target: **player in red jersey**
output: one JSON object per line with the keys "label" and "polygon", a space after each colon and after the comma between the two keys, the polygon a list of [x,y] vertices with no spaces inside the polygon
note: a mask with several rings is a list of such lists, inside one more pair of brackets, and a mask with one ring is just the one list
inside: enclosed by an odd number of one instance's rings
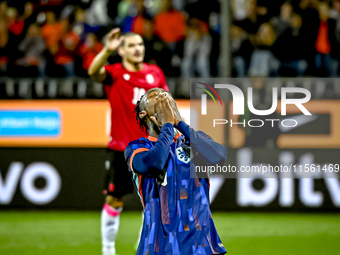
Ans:
{"label": "player in red jersey", "polygon": [[[119,225],[119,217],[123,207],[123,199],[126,194],[133,192],[133,183],[124,158],[124,151],[129,142],[138,139],[146,134],[140,130],[133,113],[137,102],[143,94],[150,89],[155,88],[162,88],[168,91],[168,87],[166,83],[164,74],[158,66],[143,63],[145,53],[145,49],[143,39],[139,35],[132,33],[128,33],[123,36],[120,34],[120,30],[117,28],[111,31],[107,37],[106,44],[102,51],[95,57],[88,71],[88,73],[93,80],[104,84],[106,94],[111,106],[111,135],[108,147],[110,160],[106,166],[107,170],[107,175],[105,187],[106,199],[101,216],[102,248],[103,255],[115,254],[115,241]],[[122,58],[122,63],[118,63],[111,65],[105,65],[109,56],[116,51]]]}

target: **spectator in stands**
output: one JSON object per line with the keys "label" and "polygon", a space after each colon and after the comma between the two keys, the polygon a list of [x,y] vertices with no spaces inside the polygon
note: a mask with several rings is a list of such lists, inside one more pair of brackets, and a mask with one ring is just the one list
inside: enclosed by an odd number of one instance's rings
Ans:
{"label": "spectator in stands", "polygon": [[274,0],[276,1],[270,0],[257,0],[257,8],[258,18],[261,23],[261,24],[270,22],[270,20],[274,17],[279,16],[281,11],[281,6],[288,1],[289,2],[291,3],[295,1],[287,0]]}
{"label": "spectator in stands", "polygon": [[27,33],[30,26],[34,23],[35,23],[37,14],[36,13],[34,6],[31,2],[26,2],[24,6],[23,14],[21,15],[21,19],[24,20],[24,21],[23,35],[22,40]]}
{"label": "spectator in stands", "polygon": [[0,18],[6,18],[7,16],[7,3],[6,1],[2,1],[1,3],[0,1]]}
{"label": "spectator in stands", "polygon": [[8,56],[8,33],[6,20],[4,17],[0,16],[0,74],[2,75],[6,74],[9,61]]}
{"label": "spectator in stands", "polygon": [[94,33],[94,34],[98,33],[102,30],[103,32],[106,29],[100,26],[93,25],[89,25],[87,22],[87,15],[86,11],[80,8],[77,8],[75,11],[74,18],[73,29],[78,36],[83,42],[86,38],[86,35],[89,33]]}
{"label": "spectator in stands", "polygon": [[79,42],[80,44],[80,39],[77,34],[73,31],[73,27],[68,18],[67,20],[62,21],[66,24],[64,25],[67,29],[67,31],[58,43],[56,52],[53,55],[54,60],[57,65],[63,67],[63,68],[66,72],[66,77],[73,77],[75,74],[75,58],[74,58],[78,50]]}
{"label": "spectator in stands", "polygon": [[[319,26],[319,15],[317,10],[318,0],[301,0],[300,4],[296,8],[296,12],[301,15],[302,19],[302,24],[300,32],[302,38],[304,38],[304,50],[309,53],[306,57],[307,63],[314,63],[315,59],[315,42],[317,34],[317,29]],[[306,74],[315,75],[316,73],[314,69],[314,65],[311,65],[310,64]]]}
{"label": "spectator in stands", "polygon": [[18,17],[18,12],[16,8],[11,8],[8,8],[7,13],[8,21],[8,28],[9,32],[16,36],[18,36],[22,33],[24,26],[24,21],[22,18]]}
{"label": "spectator in stands", "polygon": [[56,19],[56,14],[51,11],[49,11],[45,13],[46,19],[46,23],[43,25],[42,30],[42,37],[45,43],[46,51],[46,71],[48,76],[56,76],[55,60],[54,55],[58,52],[59,48],[59,42],[65,33],[65,22],[62,22]]}
{"label": "spectator in stands", "polygon": [[318,6],[319,16],[319,24],[317,36],[315,42],[316,55],[315,58],[315,65],[318,71],[325,69],[328,73],[328,75],[333,76],[338,76],[339,60],[338,62],[339,54],[339,45],[336,39],[335,32],[336,24],[335,20],[329,18],[330,15],[328,3],[324,2],[320,2]]}
{"label": "spectator in stands", "polygon": [[[306,52],[304,47],[307,43],[301,34],[301,30],[302,22],[301,16],[297,14],[293,14],[289,20],[290,24],[284,31],[282,31],[275,44],[274,54],[281,62],[281,66],[280,71],[282,72],[281,75],[290,76],[303,76],[308,66],[306,59],[308,52]],[[293,70],[293,72],[290,71]]]}
{"label": "spectator in stands", "polygon": [[87,71],[96,55],[101,51],[103,47],[102,43],[99,42],[95,34],[90,33],[86,35],[86,39],[84,43],[80,46],[79,50],[79,54],[82,58],[82,65],[83,69]]}
{"label": "spectator in stands", "polygon": [[92,26],[97,26],[104,27],[112,23],[112,21],[108,15],[107,6],[109,0],[99,0],[101,1],[96,0],[98,1],[93,1],[89,9],[86,10],[87,23]]}
{"label": "spectator in stands", "polygon": [[162,41],[157,35],[153,34],[153,24],[151,20],[145,20],[144,25],[144,30],[143,37],[146,53],[144,61],[150,64],[156,64],[162,69],[166,76],[172,76],[173,72],[171,62],[172,57],[172,53],[165,42]]}
{"label": "spectator in stands", "polygon": [[[40,6],[45,6],[51,9],[53,8],[60,7],[63,4],[64,0],[41,0],[39,1],[38,1]],[[57,8],[59,9],[61,8]]]}
{"label": "spectator in stands", "polygon": [[194,71],[196,70],[199,77],[204,78],[210,77],[210,63],[209,59],[211,50],[212,43],[212,39],[208,32],[208,26],[205,22],[201,21],[196,18],[190,18],[188,22],[187,35],[184,44],[184,57],[182,61],[181,72],[182,70],[182,77],[184,80],[194,76]]}
{"label": "spectator in stands", "polygon": [[186,1],[186,4],[184,9],[187,14],[185,15],[188,17],[194,17],[198,19],[207,23],[209,23],[209,18],[211,13],[216,12],[214,13],[219,13],[220,11],[220,4],[218,0],[212,0],[208,1],[204,0],[197,0],[193,1]]}
{"label": "spectator in stands", "polygon": [[74,16],[75,21],[73,25],[73,29],[77,35],[78,35],[81,40],[85,40],[87,32],[88,32],[87,29],[86,17],[86,13],[83,9],[77,8],[79,9],[76,9]]}
{"label": "spectator in stands", "polygon": [[[34,7],[33,9],[33,4],[30,2],[28,2],[24,4],[22,3],[18,3],[17,8],[12,7],[8,8],[7,13],[8,22],[9,38],[9,42],[12,47],[17,49],[17,48],[20,43],[25,37],[27,33],[28,29],[31,24],[35,22],[36,17],[33,15]],[[17,58],[17,54],[10,55],[13,60]]]}
{"label": "spectator in stands", "polygon": [[138,9],[137,7],[138,12],[137,16],[135,18],[131,28],[131,31],[142,36],[145,34],[145,27],[148,25],[145,25],[145,21],[147,20],[151,20],[151,16],[148,14],[144,5],[144,1],[142,0],[137,0],[136,2],[138,5]]}
{"label": "spectator in stands", "polygon": [[318,4],[318,0],[301,0],[299,6],[299,7],[301,11],[312,10],[317,9]]}
{"label": "spectator in stands", "polygon": [[247,16],[248,9],[247,9],[249,1],[251,0],[240,0],[242,1],[236,0],[232,0],[232,8],[234,19],[237,21],[244,20]]}
{"label": "spectator in stands", "polygon": [[19,57],[18,52],[18,46],[23,38],[24,36],[23,31],[24,25],[25,23],[23,19],[18,16],[18,12],[16,8],[12,7],[8,7],[7,10],[7,17],[8,39],[8,47],[9,51],[7,54],[9,61],[8,70],[7,70],[10,76],[12,76],[15,74],[15,70],[12,69],[13,65],[13,62]]}
{"label": "spectator in stands", "polygon": [[210,56],[210,66],[211,76],[216,77],[219,75],[220,70],[219,66],[220,60],[220,55],[221,27],[221,20],[220,13],[218,12],[211,12],[209,16],[209,34],[211,35],[212,39],[212,44]]}
{"label": "spectator in stands", "polygon": [[[30,70],[30,67],[37,67],[39,73],[39,77],[44,77],[45,73],[46,63],[43,57],[43,53],[45,49],[45,44],[41,36],[41,30],[36,24],[32,24],[29,28],[26,36],[24,40],[19,44],[19,50],[24,53],[24,57],[17,60],[16,63],[19,66],[26,67],[26,70]],[[27,74],[24,76],[31,76],[26,72]]]}
{"label": "spectator in stands", "polygon": [[269,23],[263,23],[259,29],[259,31],[256,36],[255,45],[255,50],[252,54],[250,64],[249,75],[252,77],[267,77],[271,75],[277,75],[279,69],[280,63],[274,56],[272,52],[274,48],[275,40],[276,42],[276,37],[275,33]]}
{"label": "spectator in stands", "polygon": [[241,27],[236,25],[232,25],[231,28],[231,48],[233,59],[233,63],[237,73],[238,78],[239,77],[246,77],[249,66],[251,55],[254,49],[248,37],[248,35]]}
{"label": "spectator in stands", "polygon": [[264,14],[262,13],[266,11],[262,9],[258,9],[257,2],[257,0],[253,0],[249,2],[249,5],[247,10],[247,14],[246,18],[241,21],[240,22],[242,27],[246,29],[246,31],[250,34],[256,34],[261,24],[261,20],[259,16],[261,16],[258,14]]}
{"label": "spectator in stands", "polygon": [[186,20],[184,14],[174,9],[171,0],[165,0],[163,10],[159,14],[155,16],[154,21],[154,33],[162,40],[167,43],[172,52],[176,51],[176,45],[180,40],[184,39],[186,32]]}
{"label": "spectator in stands", "polygon": [[122,24],[122,32],[132,32],[140,35],[143,36],[145,31],[145,24],[144,24],[146,20],[151,20],[151,16],[148,14],[144,5],[144,1],[142,0],[136,0],[134,4],[135,11],[131,13],[132,14],[126,16],[123,21]]}
{"label": "spectator in stands", "polygon": [[186,13],[186,17],[192,17],[204,22],[209,25],[209,33],[212,39],[210,57],[209,56],[210,68],[210,75],[216,77],[219,71],[220,43],[220,8],[220,1],[216,0],[212,0],[208,1],[204,0],[186,1],[181,2],[186,2],[184,9]]}
{"label": "spectator in stands", "polygon": [[65,28],[64,24],[56,20],[56,17],[54,13],[55,12],[49,11],[46,14],[46,24],[43,26],[42,31],[42,37],[44,40],[47,48],[52,54],[53,55],[56,51],[58,47],[58,43],[60,39],[61,39],[65,32]]}
{"label": "spectator in stands", "polygon": [[136,15],[137,12],[135,7],[134,5],[134,1],[136,0],[123,0],[119,2],[117,8],[117,16],[115,19],[116,24],[121,25],[126,16],[132,16]]}
{"label": "spectator in stands", "polygon": [[333,9],[331,10],[330,17],[336,21],[336,28],[335,32],[336,36],[338,42],[340,42],[340,0],[334,0],[333,3]]}
{"label": "spectator in stands", "polygon": [[285,2],[281,7],[281,11],[280,16],[276,17],[274,17],[271,21],[273,29],[277,36],[278,37],[287,29],[290,27],[291,27],[291,21],[293,10],[292,6],[291,6],[290,2]]}

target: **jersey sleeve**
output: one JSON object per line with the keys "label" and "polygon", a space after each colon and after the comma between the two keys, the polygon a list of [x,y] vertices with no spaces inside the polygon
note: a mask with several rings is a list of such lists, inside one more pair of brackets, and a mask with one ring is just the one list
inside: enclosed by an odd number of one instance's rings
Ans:
{"label": "jersey sleeve", "polygon": [[104,67],[106,72],[106,76],[103,82],[104,85],[110,86],[112,85],[115,78],[115,70],[114,65],[105,65]]}
{"label": "jersey sleeve", "polygon": [[140,140],[135,140],[137,141],[130,142],[126,148],[124,152],[125,160],[128,166],[129,171],[134,172],[134,170],[132,164],[133,159],[138,153],[145,152],[149,151],[150,145],[145,142],[146,141]]}
{"label": "jersey sleeve", "polygon": [[172,124],[166,123],[162,128],[157,141],[154,145],[150,144],[151,143],[142,144],[140,143],[144,140],[140,139],[138,143],[131,143],[126,147],[125,153],[126,163],[128,164],[130,171],[139,174],[143,174],[150,177],[159,175],[159,171],[163,171],[167,161],[168,161],[170,148],[174,138],[173,131],[174,128]]}

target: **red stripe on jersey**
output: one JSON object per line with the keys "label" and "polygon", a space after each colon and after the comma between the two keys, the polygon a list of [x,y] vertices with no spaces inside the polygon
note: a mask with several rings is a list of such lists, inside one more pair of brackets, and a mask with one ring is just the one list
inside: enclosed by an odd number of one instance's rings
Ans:
{"label": "red stripe on jersey", "polygon": [[134,150],[131,157],[130,156],[130,160],[129,165],[132,172],[134,172],[132,166],[132,161],[134,156],[139,153],[145,151],[149,151],[149,149],[145,148],[141,148]]}
{"label": "red stripe on jersey", "polygon": [[[157,142],[158,140],[158,138],[151,136],[149,136],[146,138],[152,142]],[[178,134],[174,137],[173,142],[177,142],[176,141],[181,135],[181,133],[176,133]]]}
{"label": "red stripe on jersey", "polygon": [[138,176],[139,182],[139,186],[138,191],[140,195],[143,206],[144,209],[145,207],[145,203],[143,198],[142,187],[142,175],[140,175]]}

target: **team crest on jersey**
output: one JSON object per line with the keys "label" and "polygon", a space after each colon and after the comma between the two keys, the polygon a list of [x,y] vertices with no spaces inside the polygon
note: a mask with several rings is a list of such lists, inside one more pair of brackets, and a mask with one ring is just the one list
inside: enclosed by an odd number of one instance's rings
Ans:
{"label": "team crest on jersey", "polygon": [[124,80],[128,81],[130,79],[130,75],[128,74],[124,74],[123,76]]}
{"label": "team crest on jersey", "polygon": [[154,82],[154,78],[151,74],[147,74],[149,75],[146,75],[146,79],[149,84],[155,83]]}
{"label": "team crest on jersey", "polygon": [[190,161],[193,157],[192,151],[190,146],[183,145],[183,146],[177,148],[176,151],[177,159],[182,162],[187,163],[191,162]]}

